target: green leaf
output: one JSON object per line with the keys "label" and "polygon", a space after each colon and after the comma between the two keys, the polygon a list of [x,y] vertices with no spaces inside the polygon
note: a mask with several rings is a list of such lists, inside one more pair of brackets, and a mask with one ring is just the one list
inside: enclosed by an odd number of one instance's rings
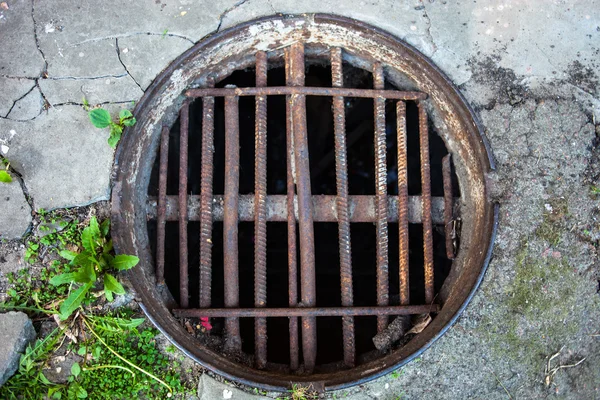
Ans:
{"label": "green leaf", "polygon": [[88,394],[86,390],[82,387],[80,385],[77,389],[77,397],[82,399],[87,398]]}
{"label": "green leaf", "polygon": [[64,250],[60,250],[59,253],[60,256],[70,261],[72,261],[77,257],[78,253],[72,251]]}
{"label": "green leaf", "polygon": [[74,363],[71,368],[71,372],[76,378],[81,372],[81,368],[78,363]]}
{"label": "green leaf", "polygon": [[104,292],[105,296],[107,300],[107,301],[112,302],[114,298],[113,297],[112,291],[108,290],[105,286]]}
{"label": "green leaf", "polygon": [[39,379],[43,384],[48,385],[52,385],[52,384],[45,376],[41,371],[38,376]]}
{"label": "green leaf", "polygon": [[117,145],[120,140],[121,136],[121,132],[115,133],[116,132],[111,132],[111,135],[109,136],[108,143],[112,148],[116,148]]}
{"label": "green leaf", "polygon": [[76,278],[77,273],[71,272],[69,273],[65,273],[52,277],[49,282],[51,284],[54,286],[58,286],[62,284],[69,283],[75,281],[75,276]]}
{"label": "green leaf", "polygon": [[59,309],[60,313],[60,319],[65,320],[79,307],[88,291],[93,286],[91,282],[80,287],[69,295],[67,299],[63,301]]}
{"label": "green leaf", "polygon": [[93,265],[91,263],[87,265],[82,267],[76,272],[74,277],[74,281],[80,283],[92,283],[96,281],[96,274]]}
{"label": "green leaf", "polygon": [[84,267],[88,265],[93,265],[94,263],[91,253],[87,251],[82,251],[81,253],[77,254],[77,255],[71,262],[72,265],[80,266]]}
{"label": "green leaf", "polygon": [[106,243],[103,248],[103,254],[108,255],[113,249],[113,244],[112,239],[107,242]]}
{"label": "green leaf", "polygon": [[100,231],[103,237],[107,237],[109,235],[110,229],[110,219],[106,218],[100,225]]}
{"label": "green leaf", "polygon": [[117,280],[115,277],[109,274],[105,274],[104,277],[104,285],[105,291],[107,290],[111,292],[113,292],[117,294],[125,294],[125,291],[123,287]]}
{"label": "green leaf", "polygon": [[89,112],[89,117],[93,125],[98,128],[104,128],[108,127],[111,123],[111,117],[108,111],[102,108],[98,108],[93,110]]}
{"label": "green leaf", "polygon": [[130,111],[126,109],[122,109],[119,113],[119,117],[121,122],[126,119],[133,117],[133,115]]}
{"label": "green leaf", "polygon": [[94,238],[94,234],[97,232],[93,232],[91,226],[87,226],[82,232],[81,237],[82,245],[86,251],[90,253],[92,255],[94,255],[96,250],[96,241]]}
{"label": "green leaf", "polygon": [[123,125],[130,127],[130,126],[134,126],[137,121],[136,122],[136,118],[132,117],[127,119],[126,119],[122,121]]}
{"label": "green leaf", "polygon": [[0,170],[0,182],[7,183],[8,183],[12,182],[12,178],[7,171],[4,170]]}
{"label": "green leaf", "polygon": [[132,268],[139,263],[139,258],[135,256],[127,255],[118,255],[114,257],[111,263],[111,267],[112,267],[120,271],[127,270]]}
{"label": "green leaf", "polygon": [[111,135],[116,134],[120,134],[123,132],[123,128],[122,126],[118,124],[112,123],[110,129],[110,131]]}
{"label": "green leaf", "polygon": [[78,355],[80,356],[84,356],[86,353],[86,348],[84,347],[80,347],[77,352]]}
{"label": "green leaf", "polygon": [[95,216],[93,216],[92,218],[91,216],[89,227],[91,235],[93,240],[98,244],[102,238],[100,232],[100,230],[98,222]]}

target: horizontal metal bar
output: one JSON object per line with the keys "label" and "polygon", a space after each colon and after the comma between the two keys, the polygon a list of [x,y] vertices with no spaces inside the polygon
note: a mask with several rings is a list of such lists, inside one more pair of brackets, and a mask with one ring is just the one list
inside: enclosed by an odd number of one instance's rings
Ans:
{"label": "horizontal metal bar", "polygon": [[296,95],[319,96],[337,96],[361,98],[381,98],[403,100],[423,100],[427,98],[427,94],[422,92],[406,91],[346,88],[320,87],[290,86],[274,87],[257,87],[235,88],[200,88],[187,90],[185,94],[188,97],[199,97],[212,96],[216,97],[235,96],[280,95]]}
{"label": "horizontal metal bar", "polygon": [[[375,200],[373,196],[363,195],[350,195],[349,200],[349,216],[350,222],[374,222],[376,217],[375,212]],[[337,222],[337,209],[336,202],[337,196],[321,195],[312,195],[315,222]],[[274,222],[287,222],[287,195],[269,195],[266,200],[267,206],[267,220]],[[255,208],[254,203],[255,199],[254,195],[239,195],[239,221],[254,221]],[[422,201],[420,196],[408,196],[408,223],[421,223],[421,209]],[[433,224],[444,224],[444,197],[431,197],[431,209]],[[200,221],[200,195],[191,195],[188,202],[188,215],[190,221]],[[178,221],[178,196],[167,196],[166,207],[166,221]],[[216,194],[213,198],[213,221],[223,221],[224,204],[223,196]],[[398,222],[398,196],[388,196],[388,222]],[[147,219],[153,219],[157,218],[157,197],[149,197],[147,201]]]}
{"label": "horizontal metal bar", "polygon": [[441,308],[439,304],[433,304],[429,305],[412,305],[390,306],[356,307],[308,307],[286,308],[212,308],[190,309],[173,309],[172,312],[176,317],[190,317],[194,318],[205,317],[298,317],[349,316],[397,315],[413,315],[429,313],[437,313]]}

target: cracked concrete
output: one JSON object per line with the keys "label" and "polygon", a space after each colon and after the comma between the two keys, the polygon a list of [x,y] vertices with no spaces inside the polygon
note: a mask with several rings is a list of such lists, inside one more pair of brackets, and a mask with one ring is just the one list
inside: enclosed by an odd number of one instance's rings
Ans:
{"label": "cracked concrete", "polygon": [[[597,249],[600,235],[598,199],[590,194],[590,186],[600,186],[597,162],[600,113],[599,59],[600,51],[600,19],[595,11],[600,2],[492,1],[450,2],[439,0],[325,2],[321,1],[245,0],[195,3],[190,0],[166,1],[162,0],[82,2],[76,4],[63,0],[7,0],[8,10],[0,10],[0,146],[22,178],[30,199],[26,198],[19,184],[0,185],[2,210],[17,208],[15,212],[0,212],[0,230],[7,226],[14,230],[4,237],[20,237],[28,227],[32,216],[28,201],[36,208],[70,207],[108,198],[113,153],[106,143],[108,132],[93,128],[81,106],[84,96],[92,105],[103,104],[113,113],[139,99],[159,72],[203,37],[257,17],[279,13],[334,13],[362,20],[398,36],[425,54],[453,81],[481,117],[498,164],[497,183],[502,210],[494,257],[482,287],[458,323],[420,359],[404,367],[401,372],[335,395],[352,399],[439,398],[536,398],[556,395],[561,398],[597,398],[600,390],[600,365],[598,337],[600,316],[597,290],[600,273]],[[548,388],[543,382],[544,358],[564,347],[558,361],[565,364],[587,357],[579,368],[561,370]]]}
{"label": "cracked concrete", "polygon": [[2,91],[0,91],[0,116],[6,117],[13,108],[16,101],[23,98],[28,93],[35,87],[35,80],[22,78],[12,78],[0,77],[0,87],[2,87]]}
{"label": "cracked concrete", "polygon": [[[136,80],[142,90],[146,90],[155,77],[177,57],[193,45],[187,40],[176,36],[148,35],[136,35],[118,39],[120,51],[120,59],[130,76]],[[154,52],[148,52],[149,47]]]}
{"label": "cracked concrete", "polygon": [[51,209],[69,206],[84,205],[96,201],[109,199],[109,178],[113,155],[113,151],[106,143],[108,132],[94,128],[89,122],[87,115],[80,106],[65,105],[50,108],[42,118],[37,118],[30,122],[19,122],[0,119],[0,139],[10,149],[7,155],[13,168],[20,173],[29,191],[35,209]]}
{"label": "cracked concrete", "polygon": [[91,79],[62,79],[62,80],[50,79],[40,80],[40,86],[44,92],[49,103],[54,106],[56,105],[69,103],[76,104],[81,104],[84,98],[91,104],[100,104],[122,102],[130,102],[139,99],[143,93],[134,80],[129,75],[123,75],[119,77],[106,77]]}

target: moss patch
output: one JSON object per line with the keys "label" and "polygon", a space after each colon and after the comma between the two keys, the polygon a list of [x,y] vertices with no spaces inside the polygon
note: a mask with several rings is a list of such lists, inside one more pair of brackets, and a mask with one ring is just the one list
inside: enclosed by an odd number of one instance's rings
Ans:
{"label": "moss patch", "polygon": [[546,258],[530,253],[528,245],[524,244],[518,254],[516,260],[514,280],[505,288],[504,299],[492,313],[484,317],[477,330],[486,341],[495,355],[502,358],[506,357],[525,367],[529,374],[534,375],[542,372],[546,356],[555,352],[580,330],[582,321],[586,321],[586,309],[580,305],[586,302],[592,306],[598,307],[598,297],[590,294],[590,281],[577,274],[574,270],[564,259]]}
{"label": "moss patch", "polygon": [[561,233],[563,229],[563,221],[568,214],[568,201],[564,198],[554,198],[544,202],[544,207],[543,222],[538,227],[535,232],[536,236],[548,242],[550,245],[555,246],[561,241]]}

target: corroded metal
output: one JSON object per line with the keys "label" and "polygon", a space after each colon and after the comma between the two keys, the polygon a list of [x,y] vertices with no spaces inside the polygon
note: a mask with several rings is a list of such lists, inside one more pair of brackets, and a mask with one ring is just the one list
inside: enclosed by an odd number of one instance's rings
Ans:
{"label": "corroded metal", "polygon": [[156,267],[156,282],[160,285],[164,284],[165,247],[166,210],[167,195],[166,194],[167,184],[168,162],[169,134],[169,127],[163,127],[161,131],[160,143],[159,176],[159,188],[157,212],[157,244]]}
{"label": "corroded metal", "polygon": [[[150,87],[134,111],[139,123],[127,130],[116,154],[116,177],[112,197],[112,214],[116,251],[140,256],[140,264],[128,275],[142,302],[142,307],[159,329],[199,363],[229,379],[268,389],[284,390],[294,384],[321,389],[337,389],[369,380],[397,368],[418,355],[455,321],[481,280],[490,255],[497,212],[487,195],[485,175],[493,169],[477,122],[465,102],[444,76],[415,50],[387,34],[362,23],[335,16],[309,15],[266,18],[218,33],[197,45],[164,71]],[[310,194],[305,96],[368,97],[375,101],[376,196],[347,196],[348,217],[343,216],[343,194],[334,196],[314,196]],[[287,96],[287,195],[267,195],[263,205],[257,185],[254,194],[240,196],[238,187],[228,184],[235,172],[239,181],[239,160],[226,160],[226,196],[212,195],[213,164],[214,97],[226,97],[225,123],[228,138],[239,120],[230,102],[240,96],[257,96],[257,100],[272,95]],[[411,149],[402,149],[402,126],[398,126],[398,196],[387,196],[388,169],[385,160],[385,99],[396,103],[399,125],[403,124],[403,102],[418,102],[422,168],[429,168],[427,123],[431,123],[447,145],[460,186],[461,251],[457,252],[450,274],[437,294],[433,287],[432,225],[446,225],[455,200],[447,189],[442,197],[431,197],[429,170],[424,170],[421,196],[406,196],[402,162]],[[289,308],[262,307],[259,300],[252,309],[241,308],[233,293],[239,276],[226,273],[225,309],[216,309],[211,304],[212,262],[212,222],[224,220],[225,267],[233,270],[231,257],[238,257],[237,245],[232,244],[239,221],[288,221]],[[375,222],[378,236],[377,305],[372,307],[343,306],[323,309],[315,296],[314,234],[311,227],[314,221]],[[173,302],[161,280],[160,261],[161,221],[200,221],[200,308],[172,310],[177,316],[190,311],[195,317],[225,317],[226,353],[221,354],[190,336],[170,311]],[[329,369],[316,364],[316,317],[336,315],[347,321],[349,316],[376,315],[385,323],[388,315],[404,315],[408,310],[393,307],[417,307],[410,312],[433,313],[433,322],[403,346],[385,353],[356,354],[354,368]],[[162,125],[172,125],[183,102],[191,97],[203,97],[201,195],[186,195],[187,203],[159,189],[159,198],[147,198],[151,167],[165,134]],[[389,285],[383,277],[388,264],[380,261],[383,251],[380,227],[399,221],[399,250],[406,241],[406,223],[423,223],[427,304],[411,305],[408,298],[408,278],[400,268],[400,306],[389,305]],[[288,317],[290,324],[290,367],[261,362],[258,350],[255,368],[229,358],[230,349],[239,350],[231,322],[247,316],[257,318]],[[332,43],[344,49],[344,61],[368,70],[375,63],[375,89],[353,89],[338,86],[333,75],[333,88],[303,87],[304,60],[329,59]],[[212,75],[219,82],[236,70],[254,66],[259,52],[286,66],[288,86],[245,88],[210,88]],[[157,217],[156,259],[154,257],[144,221]],[[297,294],[296,239],[297,221],[300,229],[300,303]],[[384,90],[382,67],[385,64],[389,85],[399,87],[410,80],[410,91]],[[302,345],[299,340],[298,317],[302,320]],[[342,283],[340,296],[349,302]],[[236,152],[230,141],[226,154]],[[260,270],[264,264],[257,259],[254,265]],[[424,106],[435,111],[428,118]],[[347,350],[344,346],[344,363],[348,366]],[[417,133],[408,126],[406,136]],[[340,163],[336,155],[336,179]],[[336,144],[336,154],[345,146]],[[408,251],[400,252],[401,263]],[[261,239],[254,243],[259,250]]]}
{"label": "corroded metal", "polygon": [[[292,118],[291,94],[286,97],[286,186],[287,194],[285,200],[285,208],[287,225],[288,241],[288,301],[290,307],[296,307],[298,303],[297,260],[297,251],[296,218],[294,210],[295,199],[294,164],[294,144]],[[299,366],[299,322],[297,317],[289,317],[290,359],[290,369],[295,372]],[[289,62],[285,64],[286,83],[291,82],[291,67]],[[289,47],[285,51],[286,59],[289,59]]]}
{"label": "corroded metal", "polygon": [[[316,305],[315,247],[314,239],[313,210],[311,191],[306,113],[306,98],[304,94],[292,94],[290,98],[291,108],[291,121],[293,133],[294,149],[295,180],[297,193],[299,231],[300,237],[300,271],[301,275],[300,284],[300,295],[303,306],[312,307]],[[304,316],[301,321],[303,358],[305,370],[311,374],[315,366],[317,340],[316,323],[316,317]],[[290,58],[285,61],[290,65],[289,86],[303,86],[305,81],[304,43],[294,43],[287,54]]]}
{"label": "corroded metal", "polygon": [[454,259],[454,235],[455,235],[453,223],[453,193],[451,171],[451,154],[444,156],[442,160],[443,187],[444,193],[444,227],[445,237],[446,255],[448,259]]}
{"label": "corroded metal", "polygon": [[[267,190],[267,99],[265,95],[256,96],[255,137],[255,226],[254,279],[254,305],[258,308],[266,306],[267,302],[267,208],[266,204]],[[267,318],[256,318],[255,323],[255,358],[257,368],[261,369],[265,367],[267,362]],[[256,57],[256,87],[263,87],[267,86],[267,56],[265,52],[257,52]]]}
{"label": "corroded metal", "polygon": [[[224,302],[226,307],[239,307],[238,235],[239,168],[239,119],[238,96],[225,97],[225,185],[223,226],[224,260]],[[241,351],[241,339],[239,322],[237,318],[230,317],[225,319],[225,346],[228,351]]]}
{"label": "corroded metal", "polygon": [[433,244],[432,222],[431,211],[431,186],[428,124],[427,115],[423,104],[420,103],[418,108],[419,112],[419,127],[420,149],[421,181],[422,216],[423,234],[424,273],[425,289],[425,301],[429,303],[433,302],[434,294]]}
{"label": "corroded metal", "polygon": [[[336,206],[338,226],[340,265],[341,299],[342,306],[349,307],[353,305],[353,292],[351,246],[348,198],[347,148],[346,143],[345,116],[344,98],[340,96],[335,96],[332,103],[334,122],[337,197]],[[342,321],[344,352],[344,362],[347,367],[354,367],[355,360],[354,319],[350,316],[344,316]],[[342,48],[331,48],[332,83],[333,87],[343,87]]]}
{"label": "corroded metal", "polygon": [[407,157],[406,110],[406,103],[399,101],[396,108],[397,118],[397,154],[398,176],[398,219],[399,241],[399,285],[400,305],[406,305],[410,303],[409,266],[409,240],[408,236],[409,212]]}
{"label": "corroded metal", "polygon": [[188,168],[188,147],[189,125],[189,103],[185,102],[180,112],[180,136],[179,181],[179,251],[179,277],[180,299],[180,307],[187,308],[189,304],[189,297],[188,290],[189,286],[188,279],[188,216],[187,211],[188,195],[187,190]]}
{"label": "corroded metal", "polygon": [[[297,200],[293,193],[289,197],[285,195],[269,195],[266,200],[267,210],[267,220],[273,222],[285,222],[290,218],[294,224],[298,217],[294,205]],[[351,223],[376,221],[376,201],[373,196],[361,195],[348,195],[348,218]],[[337,203],[337,196],[325,195],[312,195],[314,222],[338,222]],[[256,209],[255,204],[255,195],[239,195],[239,221],[254,221]],[[422,196],[408,196],[406,217],[409,223],[418,224],[422,222]],[[444,223],[444,197],[431,197],[431,207],[432,222],[440,225]],[[388,207],[387,218],[388,223],[399,222],[399,196],[387,196]],[[166,221],[177,221],[179,209],[177,196],[166,196]],[[199,221],[198,213],[201,208],[201,196],[190,195],[188,205],[188,213],[190,221]],[[222,195],[215,195],[212,202],[213,206],[212,217],[214,221],[223,221],[224,200]],[[147,202],[147,219],[154,219],[157,215],[157,197],[148,197]]]}
{"label": "corroded metal", "polygon": [[[389,299],[389,273],[388,244],[387,190],[386,139],[385,116],[385,99],[377,96],[374,100],[374,114],[375,128],[374,141],[375,163],[375,191],[376,213],[376,227],[377,287],[377,304],[380,306],[388,305]],[[375,89],[384,90],[384,79],[383,68],[380,62],[373,65],[373,79]],[[377,319],[377,326],[378,332],[383,331],[387,326],[389,318],[385,315],[380,315]]]}
{"label": "corroded metal", "polygon": [[[213,216],[213,163],[214,141],[214,97],[203,97],[202,129],[201,170],[201,184],[200,207],[199,212],[188,212],[188,215],[194,216],[199,215],[200,221],[200,271],[199,294],[199,302],[201,307],[208,307],[211,305],[212,279],[212,238]],[[210,75],[207,79],[207,86],[214,86],[214,79]]]}
{"label": "corroded metal", "polygon": [[438,312],[440,308],[439,304],[424,305],[390,306],[358,307],[321,307],[271,308],[217,308],[195,309],[173,309],[172,312],[178,316],[183,317],[235,317],[303,317],[310,316],[314,317],[333,316],[362,316],[385,315],[415,315]]}
{"label": "corroded metal", "polygon": [[325,96],[365,98],[374,98],[378,97],[390,99],[403,100],[410,100],[414,101],[427,99],[427,95],[421,92],[386,90],[382,88],[368,89],[342,88],[335,87],[331,88],[295,86],[273,87],[219,88],[209,88],[191,89],[185,92],[187,97],[197,97],[212,96],[216,97],[237,96],[282,95]]}

